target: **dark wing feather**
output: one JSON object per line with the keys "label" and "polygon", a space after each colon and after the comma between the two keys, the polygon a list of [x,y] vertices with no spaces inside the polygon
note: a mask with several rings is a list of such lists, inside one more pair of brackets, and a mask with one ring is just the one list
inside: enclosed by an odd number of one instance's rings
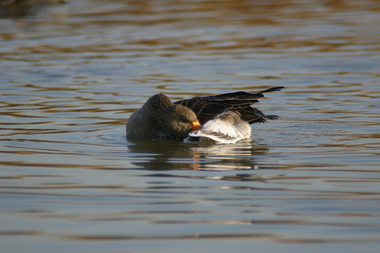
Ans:
{"label": "dark wing feather", "polygon": [[178,101],[174,104],[180,104],[189,108],[194,111],[202,125],[209,120],[222,113],[228,110],[238,111],[242,114],[242,119],[250,123],[250,124],[258,122],[266,122],[266,119],[275,119],[278,117],[275,115],[266,115],[259,110],[251,107],[251,105],[258,102],[258,99],[264,97],[263,93],[271,92],[276,91],[280,91],[283,87],[274,87],[258,92],[254,93],[250,93],[242,91],[212,96],[200,97],[196,97],[189,99]]}

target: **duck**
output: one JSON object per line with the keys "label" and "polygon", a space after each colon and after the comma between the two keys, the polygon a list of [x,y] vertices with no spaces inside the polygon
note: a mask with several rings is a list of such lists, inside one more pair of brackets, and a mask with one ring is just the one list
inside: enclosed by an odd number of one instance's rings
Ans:
{"label": "duck", "polygon": [[276,115],[266,115],[258,109],[250,106],[256,103],[267,93],[282,90],[284,86],[278,86],[252,93],[243,91],[234,92],[217,95],[195,97],[174,102],[171,101],[169,97],[162,93],[156,94],[149,98],[145,104],[131,115],[126,124],[126,136],[127,140],[147,139],[177,139],[186,142],[191,142],[192,138],[207,138],[220,143],[235,143],[243,139],[249,138],[251,133],[251,129],[250,125],[254,123],[264,123],[268,120],[274,120],[279,117]]}

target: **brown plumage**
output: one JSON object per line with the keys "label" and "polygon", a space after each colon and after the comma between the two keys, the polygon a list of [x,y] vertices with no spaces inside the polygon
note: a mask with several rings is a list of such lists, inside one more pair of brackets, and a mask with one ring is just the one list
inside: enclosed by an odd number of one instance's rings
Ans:
{"label": "brown plumage", "polygon": [[179,101],[172,103],[168,97],[161,93],[153,96],[139,109],[134,112],[129,119],[126,126],[127,139],[160,138],[186,138],[190,132],[200,128],[198,120],[202,126],[209,120],[226,111],[236,111],[240,113],[242,120],[246,121],[250,124],[258,122],[264,123],[268,119],[274,120],[279,117],[275,115],[266,115],[259,110],[250,106],[258,101],[258,99],[264,97],[263,93],[278,91],[284,87],[274,87],[255,93],[250,93],[241,91],[212,96],[200,97],[196,97]]}

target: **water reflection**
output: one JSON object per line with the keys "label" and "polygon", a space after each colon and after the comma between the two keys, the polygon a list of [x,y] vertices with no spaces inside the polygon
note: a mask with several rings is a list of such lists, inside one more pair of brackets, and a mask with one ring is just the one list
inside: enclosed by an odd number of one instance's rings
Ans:
{"label": "water reflection", "polygon": [[245,170],[258,169],[254,157],[256,155],[264,155],[268,152],[268,148],[264,145],[259,145],[249,140],[242,141],[236,144],[228,145],[217,144],[210,142],[202,142],[198,144],[188,144],[177,141],[165,140],[138,140],[128,143],[128,156],[133,161],[130,163],[148,170],[211,170],[215,171],[230,170]]}
{"label": "water reflection", "polygon": [[[189,252],[193,249],[210,252],[252,251],[253,247],[262,245],[273,251],[318,253],[332,246],[347,253],[378,252],[380,228],[379,219],[380,179],[379,104],[380,6],[377,0],[349,1],[280,0],[262,1],[211,0],[189,1],[167,0],[77,0],[58,5],[56,1],[18,0],[13,4],[0,9],[0,70],[1,74],[0,115],[0,222],[1,250],[5,252],[31,252],[30,244],[41,252],[133,252]],[[252,141],[231,145],[195,144],[167,141],[125,142],[125,122],[132,112],[143,104],[149,96],[161,92],[168,94],[174,100],[241,90],[254,91],[258,89],[284,85],[288,87],[284,92],[273,94],[257,106],[280,116],[278,121],[253,126]]]}
{"label": "water reflection", "polygon": [[0,0],[0,17],[19,18],[27,16],[32,16],[36,15],[49,5],[54,5],[66,3],[69,0]]}

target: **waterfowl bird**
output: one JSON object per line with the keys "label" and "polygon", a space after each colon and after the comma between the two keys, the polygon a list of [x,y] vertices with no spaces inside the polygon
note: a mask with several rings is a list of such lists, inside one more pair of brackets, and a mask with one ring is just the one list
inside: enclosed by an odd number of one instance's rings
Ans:
{"label": "waterfowl bird", "polygon": [[212,96],[198,97],[178,101],[173,103],[167,96],[161,93],[153,96],[139,109],[134,112],[126,123],[126,135],[128,140],[138,139],[157,138],[183,139],[189,136],[196,137],[205,137],[223,143],[233,143],[250,136],[250,124],[257,123],[264,123],[267,119],[274,120],[279,117],[276,115],[266,115],[256,108],[251,107],[251,105],[258,102],[258,99],[264,97],[263,93],[279,91],[284,87],[274,87],[254,93],[250,93],[242,91]]}

